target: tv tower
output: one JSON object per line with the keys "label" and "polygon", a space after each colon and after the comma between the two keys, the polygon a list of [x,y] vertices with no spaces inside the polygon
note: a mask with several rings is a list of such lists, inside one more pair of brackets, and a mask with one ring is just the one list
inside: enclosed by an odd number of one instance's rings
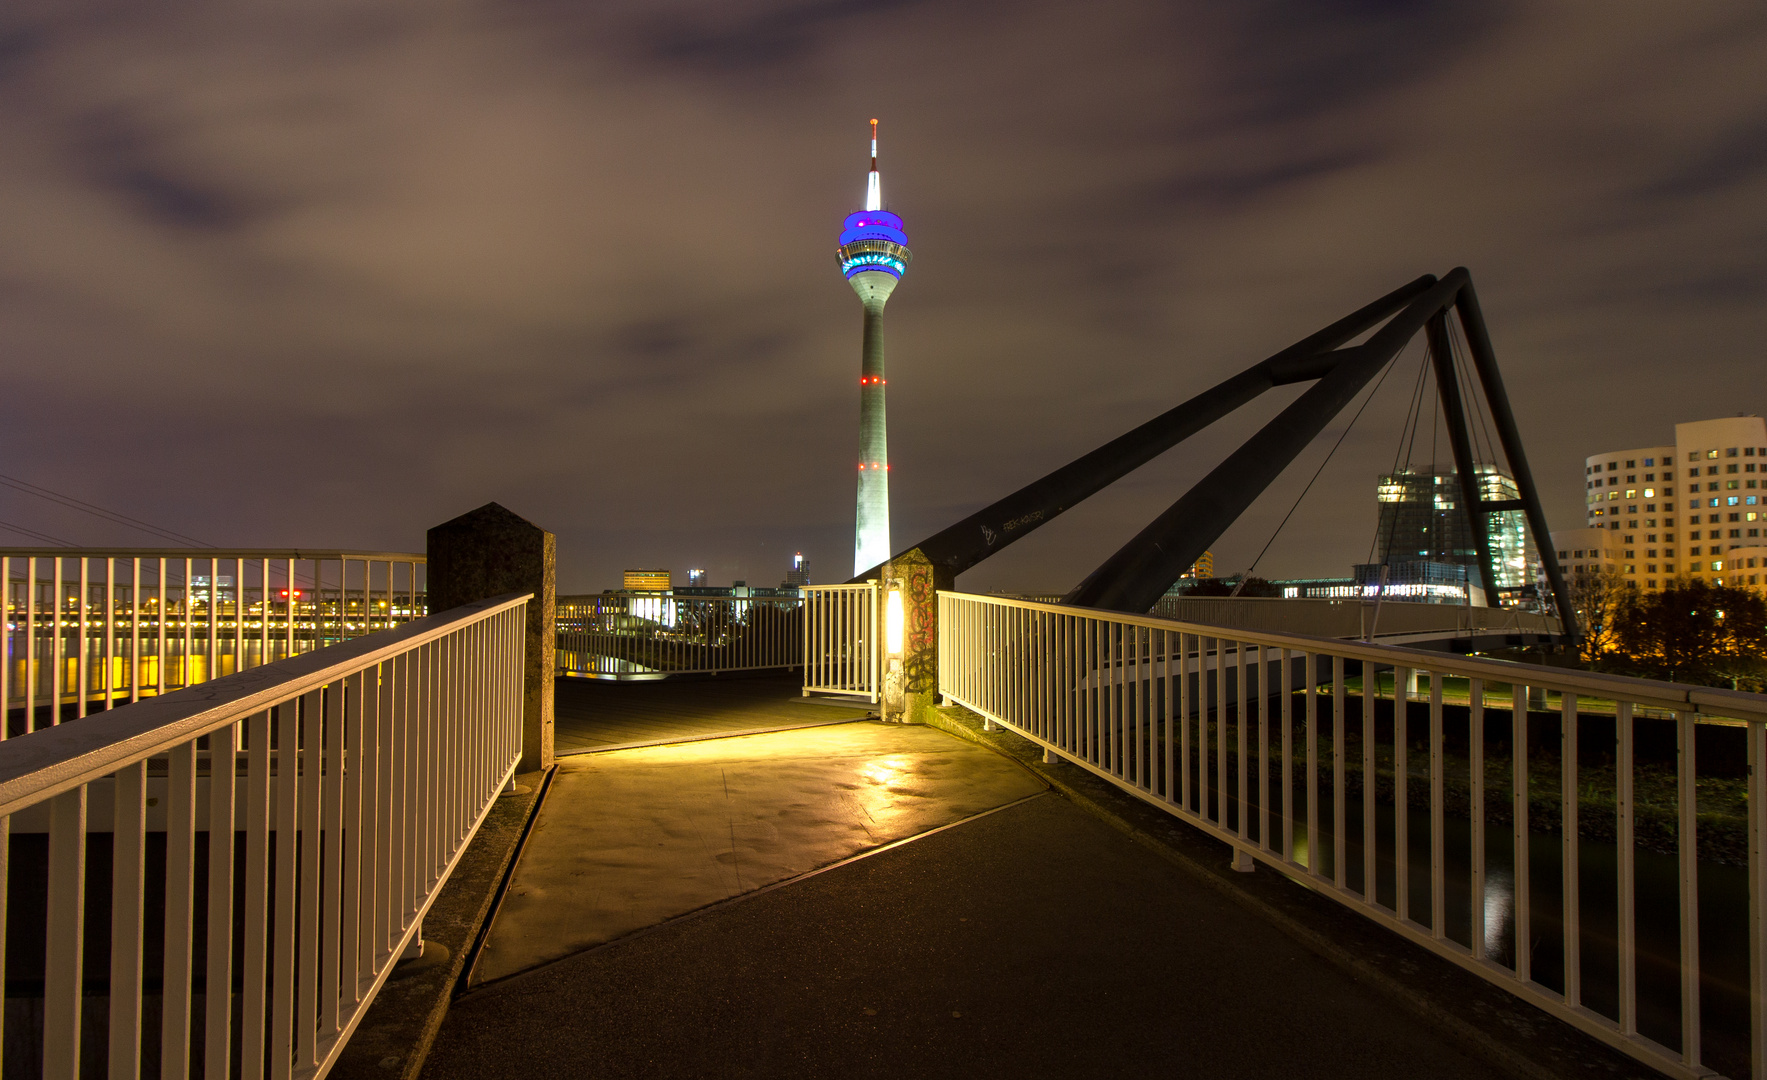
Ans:
{"label": "tv tower", "polygon": [[864,209],[845,217],[838,252],[841,271],[862,302],[864,314],[861,379],[860,447],[855,546],[855,576],[890,559],[887,441],[885,411],[885,372],[882,319],[884,307],[911,259],[902,218],[883,209],[877,158],[877,119],[872,119],[871,158]]}

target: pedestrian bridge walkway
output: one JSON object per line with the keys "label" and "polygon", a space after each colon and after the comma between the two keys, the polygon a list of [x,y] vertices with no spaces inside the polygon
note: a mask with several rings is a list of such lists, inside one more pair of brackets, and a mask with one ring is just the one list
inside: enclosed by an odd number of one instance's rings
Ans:
{"label": "pedestrian bridge walkway", "polygon": [[425,1064],[424,1077],[1050,1076],[1131,1074],[1493,1077],[1502,1075],[1278,929],[1084,811],[1018,761],[932,727],[858,723],[581,756],[562,762],[465,994],[454,1002]]}

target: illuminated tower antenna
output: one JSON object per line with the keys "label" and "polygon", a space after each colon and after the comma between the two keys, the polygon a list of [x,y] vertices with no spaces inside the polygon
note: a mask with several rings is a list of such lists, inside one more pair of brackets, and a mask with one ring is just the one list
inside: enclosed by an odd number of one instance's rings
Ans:
{"label": "illuminated tower antenna", "polygon": [[888,463],[885,411],[885,373],[882,318],[884,307],[911,259],[902,218],[882,209],[880,179],[877,164],[876,118],[872,120],[871,162],[864,210],[846,216],[837,249],[842,273],[861,301],[864,313],[861,379],[860,446],[855,545],[855,576],[882,563],[891,557],[889,524]]}

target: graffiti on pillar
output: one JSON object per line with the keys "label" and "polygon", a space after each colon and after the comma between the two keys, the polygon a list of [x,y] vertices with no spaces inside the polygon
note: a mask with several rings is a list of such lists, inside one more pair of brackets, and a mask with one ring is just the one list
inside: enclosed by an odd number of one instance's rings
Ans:
{"label": "graffiti on pillar", "polygon": [[903,664],[906,690],[912,693],[935,693],[938,688],[937,650],[938,634],[938,588],[932,564],[917,550],[893,563],[894,574],[903,582],[905,615]]}

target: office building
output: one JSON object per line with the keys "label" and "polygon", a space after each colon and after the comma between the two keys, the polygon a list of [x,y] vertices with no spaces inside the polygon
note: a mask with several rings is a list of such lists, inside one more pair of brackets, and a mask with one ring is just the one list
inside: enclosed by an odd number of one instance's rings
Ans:
{"label": "office building", "polygon": [[[1518,510],[1486,511],[1486,534],[1495,568],[1495,581],[1487,584],[1456,470],[1431,466],[1421,469],[1407,469],[1381,477],[1377,491],[1379,511],[1374,561],[1354,567],[1355,584],[1380,590],[1383,595],[1424,602],[1482,604],[1492,599],[1484,595],[1493,586],[1504,604],[1536,608],[1545,606],[1538,557],[1529,549],[1524,512]],[[1508,472],[1490,464],[1477,466],[1477,488],[1481,501],[1519,501],[1519,488]]]}
{"label": "office building", "polygon": [[[1760,416],[1739,416],[1676,424],[1675,442],[1591,455],[1585,459],[1585,529],[1553,534],[1558,550],[1612,550],[1620,554],[1612,560],[1626,580],[1649,592],[1682,577],[1748,585],[1750,549],[1763,546],[1763,513],[1767,511],[1767,425]],[[1595,529],[1618,534],[1617,539],[1598,544],[1582,537]]]}
{"label": "office building", "polygon": [[671,587],[671,573],[666,569],[629,569],[624,571],[622,588],[627,591],[669,591]]}

